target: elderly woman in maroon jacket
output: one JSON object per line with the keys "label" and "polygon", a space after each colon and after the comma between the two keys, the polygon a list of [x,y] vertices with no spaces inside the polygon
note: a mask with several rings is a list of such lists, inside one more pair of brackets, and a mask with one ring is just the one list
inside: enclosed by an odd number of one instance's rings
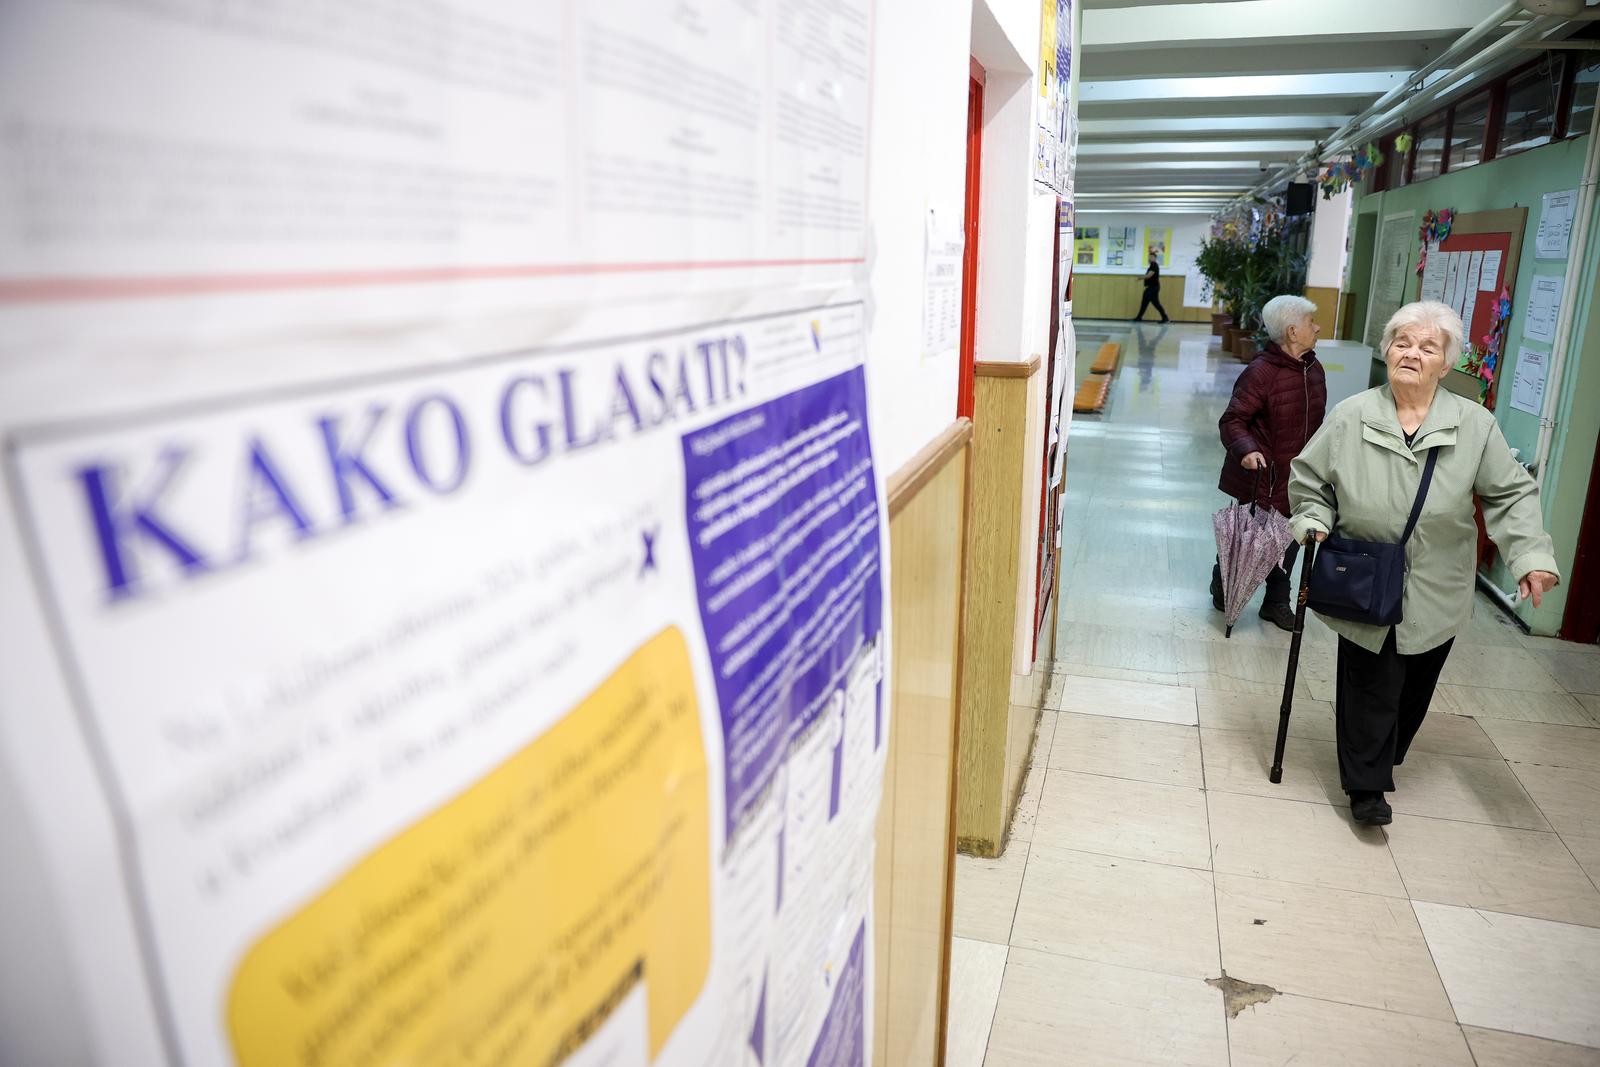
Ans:
{"label": "elderly woman in maroon jacket", "polygon": [[[1268,301],[1261,314],[1269,342],[1237,379],[1230,402],[1218,425],[1226,452],[1219,488],[1240,502],[1257,501],[1289,516],[1288,485],[1290,464],[1322,423],[1326,401],[1325,373],[1313,350],[1319,328],[1313,318],[1317,306],[1300,296],[1282,295]],[[1294,613],[1290,605],[1290,573],[1299,546],[1291,543],[1280,569],[1268,576],[1260,616],[1285,630],[1292,630]],[[1220,569],[1214,566],[1211,587],[1212,601],[1217,610],[1224,610]]]}

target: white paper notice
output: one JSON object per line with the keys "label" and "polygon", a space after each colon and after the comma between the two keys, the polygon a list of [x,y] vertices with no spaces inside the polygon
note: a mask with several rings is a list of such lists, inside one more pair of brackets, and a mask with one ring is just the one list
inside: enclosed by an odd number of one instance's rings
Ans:
{"label": "white paper notice", "polygon": [[1498,287],[1502,253],[1498,250],[1489,250],[1484,253],[1479,289],[1483,291],[1495,292]]}
{"label": "white paper notice", "polygon": [[1183,303],[1185,307],[1207,308],[1211,306],[1213,297],[1211,283],[1198,270],[1192,267],[1185,276],[1185,281]]}
{"label": "white paper notice", "polygon": [[1553,343],[1560,310],[1562,289],[1564,284],[1564,275],[1540,275],[1532,280],[1523,330],[1524,338]]}
{"label": "white paper notice", "polygon": [[1565,259],[1568,255],[1570,235],[1578,196],[1577,189],[1546,193],[1542,197],[1542,210],[1537,233],[1536,256],[1542,259]]}
{"label": "white paper notice", "polygon": [[1424,300],[1440,301],[1444,299],[1449,257],[1437,251],[1430,251],[1424,267],[1420,298]]}
{"label": "white paper notice", "polygon": [[1524,347],[1518,349],[1513,381],[1512,406],[1517,409],[1537,416],[1541,414],[1546,377],[1547,353]]}
{"label": "white paper notice", "polygon": [[926,234],[923,313],[923,358],[932,358],[957,350],[959,346],[961,313],[962,256],[964,245],[964,235],[958,226],[939,228],[930,211]]}
{"label": "white paper notice", "polygon": [[1453,308],[1458,304],[1459,272],[1460,258],[1458,253],[1448,253],[1446,258],[1445,283],[1443,302]]}
{"label": "white paper notice", "polygon": [[1459,317],[1470,327],[1470,319],[1471,311],[1477,295],[1475,278],[1472,273],[1472,255],[1463,252],[1460,269],[1460,280],[1457,291],[1457,301],[1454,307]]}

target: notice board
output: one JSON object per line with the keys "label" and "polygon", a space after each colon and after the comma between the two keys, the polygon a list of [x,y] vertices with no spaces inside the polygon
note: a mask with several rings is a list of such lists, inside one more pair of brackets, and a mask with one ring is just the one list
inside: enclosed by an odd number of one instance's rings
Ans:
{"label": "notice board", "polygon": [[[1466,330],[1465,343],[1481,346],[1492,326],[1494,303],[1502,289],[1515,293],[1519,257],[1527,220],[1527,207],[1458,214],[1454,219],[1450,234],[1430,256],[1422,274],[1417,279],[1417,299],[1439,299],[1460,309]],[[1444,384],[1453,391],[1476,400],[1481,389],[1478,379],[1453,369]],[[1484,401],[1491,411],[1494,407],[1499,375]],[[1491,285],[1483,285],[1490,262],[1496,267]],[[1501,353],[1501,371],[1505,368],[1505,353]],[[1464,288],[1468,290],[1463,300],[1459,293]]]}

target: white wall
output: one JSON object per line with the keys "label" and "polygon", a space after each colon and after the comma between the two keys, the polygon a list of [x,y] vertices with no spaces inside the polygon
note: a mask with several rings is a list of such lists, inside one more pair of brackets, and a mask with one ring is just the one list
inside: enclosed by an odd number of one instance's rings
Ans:
{"label": "white wall", "polygon": [[987,69],[982,158],[976,340],[977,359],[1024,361],[1048,349],[1055,218],[1054,196],[1033,183],[1031,169],[1040,15],[1039,0],[992,0],[931,4],[908,0],[880,0],[876,16],[874,97],[871,138],[869,271],[873,289],[869,368],[877,429],[878,461],[886,472],[894,472],[955,418],[959,366],[954,354],[925,360],[921,348],[924,234],[930,209],[940,224],[959,223],[964,212],[967,90],[971,56]]}
{"label": "white wall", "polygon": [[1139,229],[1139,244],[1132,263],[1122,268],[1076,265],[1074,274],[1143,274],[1146,268],[1143,252],[1144,231],[1147,227],[1159,229],[1171,228],[1173,232],[1173,249],[1169,264],[1162,267],[1163,273],[1186,274],[1199,250],[1201,242],[1210,232],[1210,216],[1203,214],[1131,214],[1081,210],[1077,212],[1077,230],[1098,225],[1102,231],[1101,258],[1105,255],[1104,230],[1113,227],[1134,227]]}
{"label": "white wall", "polygon": [[[960,224],[964,209],[967,95],[972,8],[963,2],[927,5],[917,0],[880,0],[876,14],[874,90],[871,136],[868,264],[873,290],[868,364],[876,428],[877,464],[888,474],[898,469],[956,417],[958,360],[954,353],[925,360],[921,346],[925,222],[931,209],[940,223]],[[916,69],[917,77],[899,76]]]}
{"label": "white wall", "polygon": [[1329,200],[1318,200],[1313,218],[1307,278],[1307,286],[1341,288],[1348,250],[1347,236],[1354,198],[1352,190],[1348,188]]}

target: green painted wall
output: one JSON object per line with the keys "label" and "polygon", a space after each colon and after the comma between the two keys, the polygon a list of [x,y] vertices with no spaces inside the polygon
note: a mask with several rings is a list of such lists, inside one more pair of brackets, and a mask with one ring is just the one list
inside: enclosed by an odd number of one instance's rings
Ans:
{"label": "green painted wall", "polygon": [[[1376,213],[1378,218],[1409,211],[1418,227],[1426,210],[1448,208],[1461,212],[1525,207],[1529,209],[1513,302],[1513,317],[1500,370],[1502,385],[1497,400],[1496,416],[1509,443],[1526,463],[1534,460],[1539,434],[1539,418],[1511,407],[1510,400],[1517,351],[1522,342],[1523,311],[1534,275],[1564,275],[1568,262],[1536,259],[1536,237],[1543,193],[1578,188],[1589,138],[1580,137],[1392,191],[1360,196],[1355,207],[1356,214]],[[1591,226],[1573,329],[1571,354],[1567,360],[1553,449],[1543,483],[1542,506],[1564,574],[1570,575],[1600,424],[1600,314],[1591,314],[1600,298],[1595,261],[1600,258],[1600,224]],[[1537,614],[1526,604],[1519,611],[1537,633],[1555,634],[1566,600],[1566,587],[1558,587]],[[1490,577],[1503,588],[1513,588],[1514,578],[1498,563]],[[1414,300],[1419,280],[1410,278],[1406,295]],[[1530,347],[1549,347],[1532,341]]]}

